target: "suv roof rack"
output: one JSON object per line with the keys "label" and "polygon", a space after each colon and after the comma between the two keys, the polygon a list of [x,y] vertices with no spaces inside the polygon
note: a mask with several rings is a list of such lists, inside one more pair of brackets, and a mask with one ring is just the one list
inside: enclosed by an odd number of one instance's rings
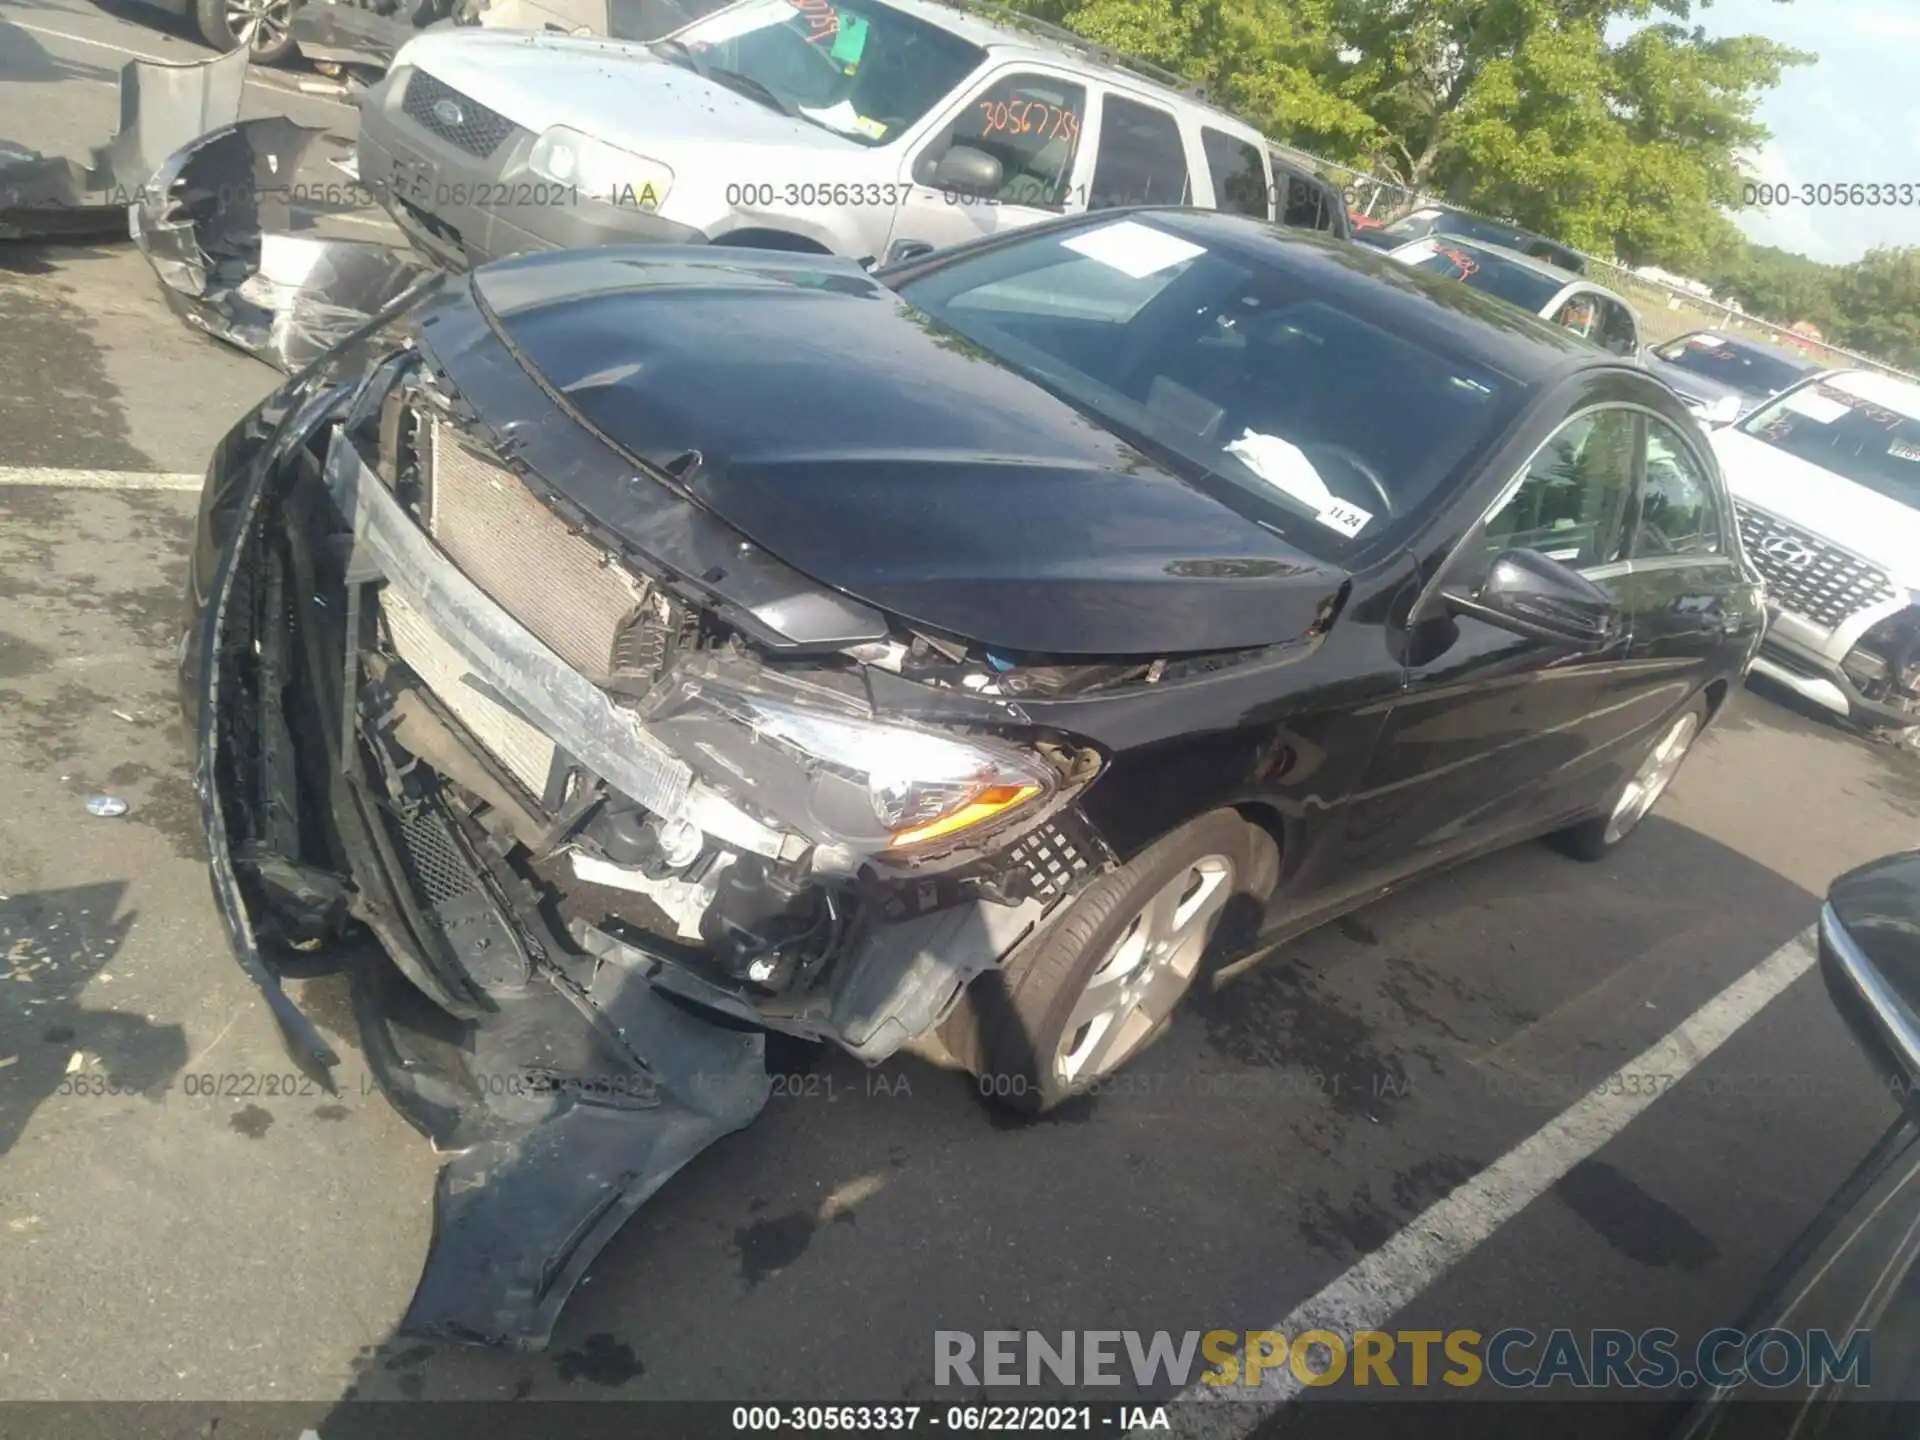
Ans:
{"label": "suv roof rack", "polygon": [[1017,9],[1001,0],[932,0],[937,3],[999,24],[1009,29],[1032,33],[1094,61],[1135,74],[1190,98],[1212,103],[1204,85],[1172,70],[1141,58],[1100,44],[1066,28]]}

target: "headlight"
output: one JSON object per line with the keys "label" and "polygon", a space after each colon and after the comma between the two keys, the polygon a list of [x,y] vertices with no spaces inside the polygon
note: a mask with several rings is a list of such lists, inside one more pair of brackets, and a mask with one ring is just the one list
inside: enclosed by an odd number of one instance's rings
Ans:
{"label": "headlight", "polygon": [[1035,810],[1063,787],[1060,773],[1037,752],[1004,741],[888,722],[855,713],[832,693],[774,679],[751,689],[706,677],[683,676],[647,705],[647,730],[749,806],[827,846],[840,846],[858,857],[906,851],[988,828]]}
{"label": "headlight", "polygon": [[665,201],[674,179],[672,170],[660,162],[633,153],[565,127],[553,127],[537,138],[529,157],[529,166],[542,177],[609,204],[653,211]]}

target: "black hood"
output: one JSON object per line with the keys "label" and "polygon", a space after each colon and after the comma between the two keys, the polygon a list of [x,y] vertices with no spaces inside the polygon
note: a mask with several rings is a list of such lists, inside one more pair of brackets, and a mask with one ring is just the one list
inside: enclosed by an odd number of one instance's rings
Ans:
{"label": "black hood", "polygon": [[1121,656],[1258,646],[1298,637],[1345,577],[1200,491],[964,339],[944,330],[848,262],[828,257],[637,247],[529,256],[478,270],[473,286],[518,357],[582,419],[632,456],[676,474],[701,503],[775,556],[817,580],[911,621],[1009,651]]}

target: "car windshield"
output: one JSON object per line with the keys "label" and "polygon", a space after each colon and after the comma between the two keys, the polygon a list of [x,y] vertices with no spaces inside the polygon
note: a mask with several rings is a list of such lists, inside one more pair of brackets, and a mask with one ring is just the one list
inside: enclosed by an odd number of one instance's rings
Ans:
{"label": "car windshield", "polygon": [[1284,534],[1308,553],[1334,557],[1421,512],[1508,422],[1525,389],[1343,309],[1319,286],[1224,236],[1212,245],[1216,232],[1245,225],[1263,239],[1268,227],[1222,215],[1171,229],[1141,218],[1116,221],[1062,235],[1038,236],[948,264],[900,287],[909,303],[1070,403],[1208,493]]}
{"label": "car windshield", "polygon": [[1748,435],[1911,507],[1920,508],[1920,386],[1867,374],[1836,375],[1798,387],[1755,414],[1740,427]]}
{"label": "car windshield", "polygon": [[986,52],[958,36],[871,0],[754,0],[716,13],[681,30],[655,47],[668,58],[680,57],[724,83],[770,95],[791,113],[864,145],[881,145],[918,121],[983,62]]}
{"label": "car windshield", "polygon": [[1539,315],[1568,283],[1563,278],[1547,276],[1520,262],[1476,248],[1449,244],[1435,237],[1395,252],[1394,258],[1417,269],[1454,279]]}
{"label": "car windshield", "polygon": [[1654,351],[1659,359],[1730,386],[1745,394],[1757,397],[1775,394],[1792,386],[1817,367],[1811,363],[1800,364],[1747,347],[1725,337],[1701,333],[1677,340]]}

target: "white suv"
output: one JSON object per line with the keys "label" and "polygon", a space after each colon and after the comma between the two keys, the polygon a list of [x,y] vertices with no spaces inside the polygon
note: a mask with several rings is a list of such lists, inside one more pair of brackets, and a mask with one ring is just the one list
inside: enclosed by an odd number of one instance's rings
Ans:
{"label": "white suv", "polygon": [[558,34],[459,29],[422,35],[402,48],[386,78],[363,98],[357,173],[419,247],[456,267],[532,250],[639,241],[723,243],[830,252],[860,259],[895,259],[1061,214],[1125,204],[1196,205],[1273,218],[1276,187],[1265,140],[1256,130],[1207,104],[1178,78],[1097,50],[1065,32],[1015,16],[924,0],[741,0],[649,45]]}
{"label": "white suv", "polygon": [[1736,504],[1744,548],[1767,581],[1771,624],[1755,669],[1823,707],[1876,729],[1920,735],[1920,389],[1920,385],[1866,370],[1818,374],[1781,394],[1738,425],[1713,432],[1713,441]]}

